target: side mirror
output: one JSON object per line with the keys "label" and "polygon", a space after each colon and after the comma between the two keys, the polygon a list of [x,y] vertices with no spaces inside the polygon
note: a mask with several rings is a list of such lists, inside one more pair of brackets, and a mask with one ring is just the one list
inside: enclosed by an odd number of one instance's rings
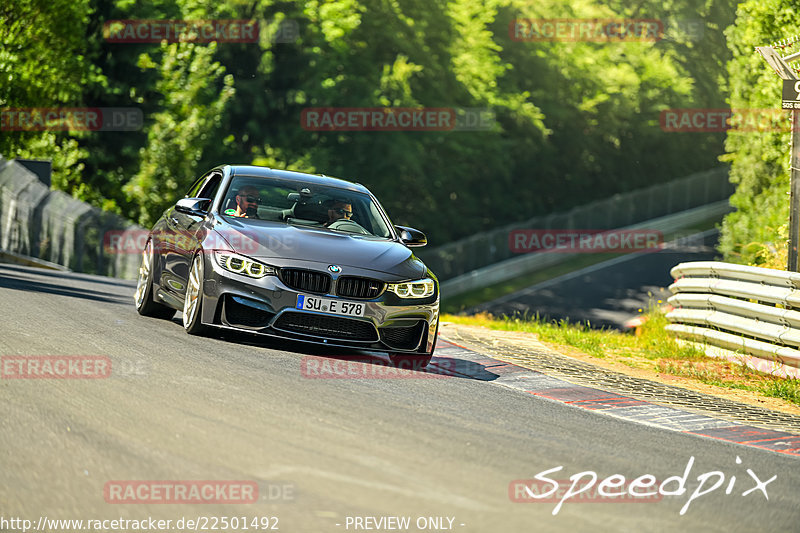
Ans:
{"label": "side mirror", "polygon": [[422,232],[413,228],[402,226],[395,226],[396,231],[397,231],[402,242],[409,247],[419,247],[427,245],[427,236]]}
{"label": "side mirror", "polygon": [[212,200],[207,198],[183,198],[176,203],[175,206],[176,211],[193,216],[204,217],[207,213],[209,207],[210,207]]}

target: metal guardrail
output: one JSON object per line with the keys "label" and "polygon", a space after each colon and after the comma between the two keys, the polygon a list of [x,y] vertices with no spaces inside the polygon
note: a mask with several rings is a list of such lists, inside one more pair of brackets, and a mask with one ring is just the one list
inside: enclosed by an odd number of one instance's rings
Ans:
{"label": "metal guardrail", "polygon": [[[544,251],[520,255],[441,282],[441,290],[443,295],[450,297],[510,280],[554,265],[572,260],[579,254],[571,253],[556,253]],[[628,230],[643,229],[659,231],[663,233],[678,231],[704,221],[715,218],[721,218],[733,209],[727,200],[724,200],[629,226],[614,229]]]}
{"label": "metal guardrail", "polygon": [[513,230],[528,229],[608,229],[628,227],[643,222],[727,200],[734,191],[734,186],[728,181],[728,167],[721,167],[641,189],[622,193],[562,212],[534,217],[524,221],[504,226],[436,247],[421,249],[414,251],[438,277],[442,281],[459,278],[481,268],[519,257],[509,246],[509,235]]}
{"label": "metal guardrail", "polygon": [[673,295],[667,301],[675,308],[666,315],[671,324],[665,328],[681,339],[697,342],[756,357],[774,365],[800,368],[800,310],[800,285],[800,273],[719,262],[704,261],[679,264],[670,270],[676,281],[669,287]]}

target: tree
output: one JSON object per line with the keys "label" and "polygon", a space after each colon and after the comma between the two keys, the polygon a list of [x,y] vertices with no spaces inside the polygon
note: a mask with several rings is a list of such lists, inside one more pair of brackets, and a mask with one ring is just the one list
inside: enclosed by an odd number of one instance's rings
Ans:
{"label": "tree", "polygon": [[184,43],[162,44],[160,62],[156,63],[149,54],[142,54],[138,65],[144,69],[157,69],[160,76],[155,88],[162,97],[160,104],[161,110],[155,114],[149,127],[146,146],[140,150],[140,167],[138,172],[125,186],[124,190],[138,207],[137,221],[144,226],[152,225],[164,209],[174,202],[198,176],[199,164],[205,147],[214,140],[226,104],[234,94],[232,76],[224,76],[225,68],[212,60],[216,48],[213,44],[207,47]]}
{"label": "tree", "polygon": [[[783,115],[783,121],[775,121],[779,127],[763,131],[730,131],[725,146],[727,153],[723,159],[731,162],[731,181],[737,186],[730,202],[737,210],[725,217],[719,246],[726,260],[751,264],[762,264],[784,269],[787,264],[776,259],[785,255],[788,215],[790,121],[788,112],[780,112],[781,80],[754,50],[755,46],[763,46],[800,32],[796,9],[781,0],[749,0],[739,5],[736,22],[726,33],[733,57],[728,66],[731,90],[730,104],[732,109],[773,110],[776,115]],[[792,49],[780,51],[784,56]]]}
{"label": "tree", "polygon": [[[86,55],[85,31],[91,11],[88,0],[17,0],[0,4],[0,109],[56,108],[81,106],[83,102],[82,95],[83,87],[103,77]],[[79,183],[86,151],[80,148],[77,138],[88,134],[77,132],[47,131],[12,131],[0,135],[0,152],[7,158],[47,158],[53,161],[53,185],[58,188],[68,188],[67,184]]]}
{"label": "tree", "polygon": [[[689,0],[646,0],[635,5],[622,1],[546,0],[534,4],[523,0],[365,0],[251,1],[156,0],[143,4],[125,0],[91,0],[84,44],[87,83],[74,95],[93,106],[138,107],[146,119],[139,132],[107,132],[76,137],[87,168],[83,175],[57,182],[59,186],[86,200],[147,224],[184,192],[185,186],[199,173],[221,163],[254,163],[332,175],[365,183],[382,199],[395,221],[427,230],[431,243],[439,243],[716,166],[724,134],[674,134],[659,128],[659,112],[670,107],[716,107],[724,105],[726,53],[720,29],[732,21],[734,0],[693,2]],[[418,107],[487,110],[496,118],[490,128],[477,131],[310,131],[299,123],[304,109],[311,107]],[[114,19],[252,19],[266,28],[256,43],[180,44],[113,44],[102,39],[103,22]],[[669,38],[654,42],[521,42],[508,33],[510,21],[525,18],[657,18],[670,25]],[[685,18],[703,19],[702,40],[693,40],[671,26]],[[286,22],[295,32],[275,40],[274,28]]]}

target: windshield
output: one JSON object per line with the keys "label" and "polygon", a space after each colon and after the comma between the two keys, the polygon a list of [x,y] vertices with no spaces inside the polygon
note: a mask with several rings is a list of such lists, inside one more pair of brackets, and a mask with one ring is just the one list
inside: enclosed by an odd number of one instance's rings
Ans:
{"label": "windshield", "polygon": [[319,228],[352,234],[385,238],[391,238],[391,232],[380,208],[369,195],[351,190],[305,182],[253,177],[234,177],[226,192],[220,212],[225,216],[256,219],[307,227]]}

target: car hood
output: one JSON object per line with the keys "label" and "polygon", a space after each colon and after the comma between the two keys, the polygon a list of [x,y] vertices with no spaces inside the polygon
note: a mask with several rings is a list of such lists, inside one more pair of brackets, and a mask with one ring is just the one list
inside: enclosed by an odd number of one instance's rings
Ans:
{"label": "car hood", "polygon": [[322,263],[386,273],[401,279],[417,279],[425,275],[427,268],[407,247],[398,242],[313,228],[307,228],[262,221],[243,222],[235,221],[218,226],[216,230],[235,252],[281,267],[296,266],[300,263]]}

